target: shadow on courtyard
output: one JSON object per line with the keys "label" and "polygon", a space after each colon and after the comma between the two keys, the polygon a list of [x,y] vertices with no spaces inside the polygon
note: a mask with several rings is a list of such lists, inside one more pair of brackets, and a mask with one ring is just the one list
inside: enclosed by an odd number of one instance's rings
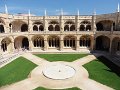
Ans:
{"label": "shadow on courtyard", "polygon": [[113,61],[108,60],[106,57],[103,56],[97,57],[98,60],[104,64],[109,68],[111,69],[109,70],[106,69],[106,71],[111,72],[115,72],[119,77],[120,75],[120,67],[112,62]]}

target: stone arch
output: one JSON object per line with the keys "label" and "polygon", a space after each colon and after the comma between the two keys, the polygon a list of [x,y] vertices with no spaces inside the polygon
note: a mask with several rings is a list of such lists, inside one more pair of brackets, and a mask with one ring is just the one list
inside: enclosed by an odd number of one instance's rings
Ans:
{"label": "stone arch", "polygon": [[20,20],[16,20],[11,22],[12,28],[11,27],[12,31],[13,32],[19,32],[24,31],[28,31],[28,24],[24,21]]}
{"label": "stone arch", "polygon": [[51,31],[60,31],[60,29],[59,22],[55,21],[50,21],[49,23],[48,30]]}
{"label": "stone arch", "polygon": [[64,39],[64,47],[68,47],[72,49],[76,49],[76,37],[71,35],[67,35],[69,36],[65,36]]}
{"label": "stone arch", "polygon": [[91,37],[90,35],[84,35],[80,37],[79,43],[80,47],[85,47],[90,48],[91,46],[91,40],[92,42]]}
{"label": "stone arch", "polygon": [[11,45],[11,39],[7,37],[5,38],[1,41],[1,48],[3,52],[8,51],[10,51],[12,43]]}
{"label": "stone arch", "polygon": [[5,26],[5,24],[4,20],[0,18],[0,23],[4,24]]}
{"label": "stone arch", "polygon": [[26,24],[22,24],[21,28],[21,32],[25,32],[28,31],[28,25]]}
{"label": "stone arch", "polygon": [[48,43],[49,47],[51,47],[55,48],[60,49],[60,40],[59,36],[54,35],[50,35],[50,37],[49,35],[47,41],[48,39]]}
{"label": "stone arch", "polygon": [[4,27],[4,25],[0,25],[0,33],[4,33],[5,32]]}
{"label": "stone arch", "polygon": [[91,31],[91,22],[86,20],[84,22],[83,20],[80,24],[79,30],[82,31]]}
{"label": "stone arch", "polygon": [[80,25],[80,31],[85,31],[85,26],[84,25]]}
{"label": "stone arch", "polygon": [[99,21],[96,25],[97,29],[97,31],[102,31],[103,29],[103,24],[100,22]]}
{"label": "stone arch", "polygon": [[100,21],[96,23],[97,31],[111,31],[112,28],[114,28],[114,24],[112,23],[115,23],[111,20],[103,20],[101,21]]}
{"label": "stone arch", "polygon": [[109,51],[110,45],[110,38],[106,36],[101,36],[103,35],[99,36],[96,38],[96,50],[107,51]]}
{"label": "stone arch", "polygon": [[40,35],[36,35],[32,37],[33,46],[36,47],[38,47],[42,49],[44,48],[44,37],[43,37]]}
{"label": "stone arch", "polygon": [[60,31],[60,26],[59,25],[55,25],[55,31]]}
{"label": "stone arch", "polygon": [[44,29],[43,25],[40,25],[39,27],[39,31],[44,31]]}
{"label": "stone arch", "polygon": [[120,38],[118,37],[114,37],[112,41],[112,43],[111,52],[114,53],[120,52]]}
{"label": "stone arch", "polygon": [[54,28],[53,25],[49,25],[48,29],[49,31],[53,31]]}
{"label": "stone arch", "polygon": [[14,41],[14,48],[17,49],[24,49],[22,50],[26,49],[29,50],[29,41],[27,37],[23,36],[19,36],[15,38]]}
{"label": "stone arch", "polygon": [[33,31],[38,31],[38,29],[37,25],[34,25],[33,27]]}
{"label": "stone arch", "polygon": [[33,31],[44,31],[44,26],[42,22],[34,22],[33,25]]}
{"label": "stone arch", "polygon": [[64,31],[76,31],[75,28],[75,23],[72,21],[67,21],[65,22]]}
{"label": "stone arch", "polygon": [[64,30],[65,31],[69,31],[69,25],[65,25]]}

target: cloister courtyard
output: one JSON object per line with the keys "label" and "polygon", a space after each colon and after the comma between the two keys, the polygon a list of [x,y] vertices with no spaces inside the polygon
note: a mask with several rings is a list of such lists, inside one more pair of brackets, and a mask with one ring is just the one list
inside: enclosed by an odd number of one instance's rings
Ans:
{"label": "cloister courtyard", "polygon": [[[65,15],[63,10],[60,10],[59,13],[60,15],[55,14],[49,15],[44,9],[44,15],[40,15],[40,16],[32,14],[30,11],[26,14],[19,13],[17,14],[12,14],[8,13],[7,7],[5,4],[5,12],[0,14],[0,90],[120,90],[120,8],[118,3],[117,11],[112,13],[100,14],[96,14],[96,11],[89,15],[82,15],[78,10],[76,14]],[[31,5],[37,5],[32,3]],[[39,10],[35,11],[38,12]]]}
{"label": "cloister courtyard", "polygon": [[54,53],[43,54],[45,53],[35,53],[25,52],[21,52],[21,53],[11,58],[12,54],[9,58],[11,59],[1,64],[0,73],[0,90],[59,90],[57,89],[66,90],[114,90],[119,90],[120,79],[119,74],[120,76],[120,71],[118,66],[109,60],[103,55],[105,54],[95,53],[85,53],[87,54],[81,53],[62,53],[64,54],[58,53],[57,55],[57,52],[53,54]]}

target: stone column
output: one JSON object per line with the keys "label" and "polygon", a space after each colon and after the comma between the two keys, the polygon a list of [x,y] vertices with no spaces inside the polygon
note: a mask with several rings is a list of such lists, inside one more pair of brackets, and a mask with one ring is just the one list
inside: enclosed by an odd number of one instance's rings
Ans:
{"label": "stone column", "polygon": [[46,21],[47,16],[44,16],[43,20],[44,22],[43,21],[44,25],[44,32],[47,32],[48,30],[48,24],[47,19]]}
{"label": "stone column", "polygon": [[[28,27],[28,32],[32,32],[33,31],[33,27],[32,22],[33,21],[29,20]],[[29,16],[29,18],[30,18],[30,17]]]}
{"label": "stone column", "polygon": [[60,51],[62,51],[64,47],[63,36],[61,36],[60,41]]}
{"label": "stone column", "polygon": [[14,52],[15,48],[14,47],[14,41],[11,42],[11,47],[10,52]]}
{"label": "stone column", "polygon": [[92,34],[91,41],[91,45],[90,46],[91,50],[94,50],[95,44],[95,40],[93,35]]}
{"label": "stone column", "polygon": [[48,47],[47,36],[44,36],[44,51],[47,51],[48,49]]}
{"label": "stone column", "polygon": [[34,46],[33,47],[33,43],[31,39],[29,39],[29,50],[32,51]]}
{"label": "stone column", "polygon": [[60,32],[63,32],[64,30],[64,22],[62,14],[60,17]]}
{"label": "stone column", "polygon": [[80,27],[79,22],[79,16],[76,16],[76,20],[75,18],[76,22],[75,24],[76,28],[76,31],[79,31],[79,25]]}
{"label": "stone column", "polygon": [[112,38],[110,38],[110,44],[109,51],[111,54],[112,49],[111,51],[112,47]]}
{"label": "stone column", "polygon": [[93,47],[92,45],[94,51],[96,48],[96,37],[97,36],[93,35]]}
{"label": "stone column", "polygon": [[80,48],[79,41],[79,36],[77,36],[76,41],[76,50],[79,51],[79,46]]}
{"label": "stone column", "polygon": [[92,28],[94,34],[96,31],[96,13],[94,11],[94,15],[92,17]]}
{"label": "stone column", "polygon": [[2,39],[0,37],[0,57],[2,53],[1,44]]}

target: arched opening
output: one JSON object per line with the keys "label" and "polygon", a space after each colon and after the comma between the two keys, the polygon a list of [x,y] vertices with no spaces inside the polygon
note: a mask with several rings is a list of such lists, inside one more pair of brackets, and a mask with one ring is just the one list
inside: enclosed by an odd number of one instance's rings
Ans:
{"label": "arched opening", "polygon": [[48,37],[48,41],[49,47],[51,47],[58,48],[59,50],[60,44],[60,40],[58,36],[50,36]]}
{"label": "arched opening", "polygon": [[56,25],[55,27],[55,31],[60,31],[60,29],[59,25]]}
{"label": "arched opening", "polygon": [[91,39],[89,35],[84,35],[86,36],[82,36],[80,39],[79,43],[80,47],[90,47],[91,45]]}
{"label": "arched opening", "polygon": [[91,22],[87,21],[82,21],[80,24],[80,31],[91,31]]}
{"label": "arched opening", "polygon": [[74,36],[66,36],[64,39],[64,47],[68,47],[74,49],[76,48],[76,40]]}
{"label": "arched opening", "polygon": [[28,27],[27,23],[21,20],[16,20],[10,23],[12,26],[11,28],[12,32],[24,32],[28,31]]}
{"label": "arched opening", "polygon": [[70,31],[75,31],[75,25],[73,25],[70,27]]}
{"label": "arched opening", "polygon": [[85,31],[85,26],[84,25],[80,25],[80,31]]}
{"label": "arched opening", "polygon": [[44,47],[44,38],[38,35],[37,35],[32,38],[32,39],[34,47],[38,47],[43,49]]}
{"label": "arched opening", "polygon": [[33,27],[33,31],[38,31],[38,28],[35,24]]}
{"label": "arched opening", "polygon": [[87,25],[86,27],[86,31],[90,31],[91,29],[91,25]]}
{"label": "arched opening", "polygon": [[33,25],[33,31],[44,31],[44,27],[42,22],[34,22]]}
{"label": "arched opening", "polygon": [[21,28],[21,32],[25,32],[28,31],[28,25],[26,24],[22,24]]}
{"label": "arched opening", "polygon": [[107,51],[109,51],[110,43],[110,39],[106,36],[98,36],[96,39],[96,50]]}
{"label": "arched opening", "polygon": [[49,24],[48,30],[51,31],[60,31],[60,27],[58,22],[56,21],[51,21]]}
{"label": "arched opening", "polygon": [[10,46],[11,40],[8,38],[4,38],[1,42],[1,48],[3,52],[8,51],[10,51],[8,49],[12,48]]}
{"label": "arched opening", "polygon": [[75,31],[75,23],[72,21],[67,21],[66,23],[65,21],[64,31]]}
{"label": "arched opening", "polygon": [[24,37],[22,41],[22,48],[29,50],[29,43],[28,38]]}
{"label": "arched opening", "polygon": [[27,37],[23,36],[19,36],[15,38],[14,41],[14,48],[19,50],[24,49],[30,50],[29,49],[29,41]]}
{"label": "arched opening", "polygon": [[96,24],[97,30],[98,31],[111,31],[111,29],[113,26],[113,24],[114,22],[110,20],[103,20],[101,21]]}
{"label": "arched opening", "polygon": [[53,29],[53,25],[50,25],[48,28],[49,31],[55,31]]}
{"label": "arched opening", "polygon": [[112,48],[111,49],[112,53],[115,53],[120,52],[120,38],[119,37],[115,37],[112,41]]}
{"label": "arched opening", "polygon": [[4,33],[5,31],[4,30],[4,26],[2,25],[0,25],[0,33]]}
{"label": "arched opening", "polygon": [[64,31],[69,31],[69,27],[70,26],[66,25],[65,24]]}
{"label": "arched opening", "polygon": [[103,27],[102,22],[101,24],[100,22],[96,24],[97,30],[98,31],[102,31],[103,29]]}
{"label": "arched opening", "polygon": [[44,29],[43,25],[40,25],[39,27],[39,31],[44,31]]}

